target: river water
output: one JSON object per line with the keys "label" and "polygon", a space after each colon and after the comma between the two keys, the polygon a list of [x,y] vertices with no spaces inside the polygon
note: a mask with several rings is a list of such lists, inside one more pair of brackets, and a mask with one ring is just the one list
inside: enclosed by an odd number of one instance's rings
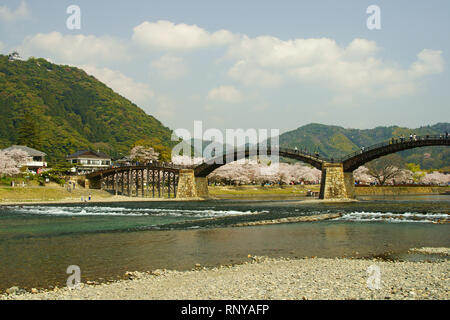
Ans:
{"label": "river water", "polygon": [[[66,268],[72,264],[81,267],[82,281],[94,280],[102,282],[123,277],[125,271],[145,271],[157,269],[191,270],[195,264],[214,266],[249,261],[248,255],[297,258],[308,257],[346,257],[395,259],[400,260],[425,260],[448,259],[444,256],[412,254],[407,251],[412,248],[429,247],[450,247],[450,225],[435,223],[449,220],[450,210],[450,196],[400,197],[363,197],[360,202],[328,204],[320,203],[306,203],[296,200],[271,201],[251,200],[224,200],[200,202],[146,202],[95,204],[0,207],[0,291],[15,285],[24,288],[48,288],[56,285],[63,286],[67,280]],[[234,228],[230,226],[241,222],[320,214],[324,213],[344,213],[341,218],[328,221]]]}

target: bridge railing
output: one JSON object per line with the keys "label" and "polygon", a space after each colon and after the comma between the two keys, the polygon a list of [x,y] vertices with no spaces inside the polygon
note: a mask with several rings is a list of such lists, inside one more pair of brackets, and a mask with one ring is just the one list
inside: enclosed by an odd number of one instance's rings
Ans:
{"label": "bridge railing", "polygon": [[[389,140],[366,147],[342,157],[330,158],[321,157],[319,152],[310,152],[309,150],[284,148],[279,146],[262,146],[239,148],[235,148],[234,152],[245,152],[265,150],[273,152],[277,150],[281,153],[288,153],[301,155],[321,162],[340,163],[358,155],[386,146],[391,145],[408,144],[414,142],[428,140],[437,140],[450,139],[450,137],[446,134],[441,134],[439,135],[431,135],[399,138],[393,138]],[[217,159],[228,155],[230,153],[222,153],[217,154],[201,163],[197,164],[198,165],[208,163]]]}
{"label": "bridge railing", "polygon": [[368,147],[363,147],[358,151],[349,154],[343,157],[329,160],[331,162],[342,162],[359,155],[385,146],[394,145],[409,144],[420,141],[427,141],[438,140],[449,139],[449,135],[442,134],[440,135],[432,135],[407,137],[401,138],[402,137],[396,138],[392,138],[387,141],[372,145]]}
{"label": "bridge railing", "polygon": [[[301,150],[295,149],[285,148],[278,146],[261,146],[256,146],[241,148],[234,148],[234,153],[244,152],[248,152],[253,151],[256,155],[260,155],[260,151],[269,152],[272,154],[273,152],[284,153],[296,154],[319,161],[326,161],[326,159],[320,157],[319,153],[314,153],[307,150]],[[231,152],[227,152],[225,153],[221,152],[206,160],[198,164],[207,164],[214,163],[215,160],[220,159],[229,155],[233,153]]]}
{"label": "bridge railing", "polygon": [[190,169],[196,166],[194,165],[175,164],[170,162],[164,162],[154,161],[150,163],[143,163],[135,162],[137,163],[124,164],[112,166],[108,169],[130,168],[139,166],[144,167],[155,167],[173,169]]}

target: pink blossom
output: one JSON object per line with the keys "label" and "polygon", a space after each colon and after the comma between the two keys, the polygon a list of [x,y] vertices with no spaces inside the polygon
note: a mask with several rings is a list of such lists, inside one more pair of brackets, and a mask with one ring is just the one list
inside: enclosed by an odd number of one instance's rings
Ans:
{"label": "pink blossom", "polygon": [[24,151],[20,150],[13,150],[9,151],[0,151],[0,176],[11,176],[16,175],[20,173],[20,168],[26,164],[28,158],[28,154]]}
{"label": "pink blossom", "polygon": [[421,182],[425,184],[438,185],[446,185],[450,184],[450,175],[448,174],[444,174],[437,171],[431,173],[427,173],[421,180]]}

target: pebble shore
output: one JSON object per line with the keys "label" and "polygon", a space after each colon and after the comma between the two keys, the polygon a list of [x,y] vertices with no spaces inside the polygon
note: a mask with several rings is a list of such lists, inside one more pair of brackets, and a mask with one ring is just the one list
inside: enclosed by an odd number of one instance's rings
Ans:
{"label": "pebble shore", "polygon": [[[248,256],[248,262],[238,265],[206,269],[199,265],[190,271],[179,271],[157,270],[150,272],[126,272],[128,279],[110,283],[93,285],[81,284],[79,289],[57,288],[51,291],[42,291],[34,289],[32,293],[14,293],[1,295],[0,300],[127,300],[131,299],[136,300],[219,300],[223,299],[240,300],[265,300],[278,299],[289,300],[336,299],[340,300],[353,299],[431,299],[449,300],[450,296],[450,262],[446,259],[436,262],[394,262],[377,260],[308,258],[292,260]],[[368,279],[371,275],[368,268],[374,265],[380,268],[380,289],[369,289]]]}

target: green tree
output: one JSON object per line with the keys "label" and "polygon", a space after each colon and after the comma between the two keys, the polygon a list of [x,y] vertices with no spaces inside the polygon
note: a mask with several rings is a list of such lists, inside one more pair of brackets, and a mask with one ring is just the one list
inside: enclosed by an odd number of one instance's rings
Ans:
{"label": "green tree", "polygon": [[423,172],[419,164],[409,163],[408,162],[407,167],[408,169],[413,172],[413,179],[416,183],[420,181],[426,174],[426,172]]}
{"label": "green tree", "polygon": [[17,144],[27,146],[32,148],[39,149],[42,147],[41,133],[38,122],[37,118],[33,115],[27,112],[22,118],[19,125],[18,129],[18,133]]}

